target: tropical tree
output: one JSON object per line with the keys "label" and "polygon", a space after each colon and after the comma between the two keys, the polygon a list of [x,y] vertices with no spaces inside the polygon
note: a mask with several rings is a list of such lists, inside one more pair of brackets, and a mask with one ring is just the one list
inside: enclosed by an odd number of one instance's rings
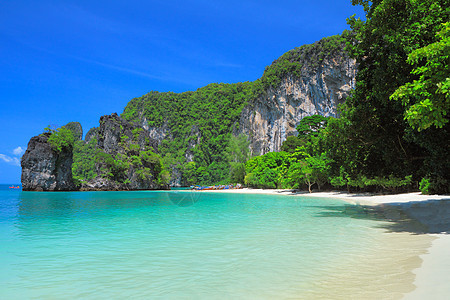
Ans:
{"label": "tropical tree", "polygon": [[[48,141],[52,146],[52,147],[55,151],[59,152],[63,151],[63,149],[71,150],[73,147],[75,140],[75,139],[71,130],[64,127],[61,127],[60,129],[48,131],[52,134],[48,137]],[[48,126],[45,130],[49,130]]]}
{"label": "tropical tree", "polygon": [[245,164],[250,157],[250,150],[249,148],[250,142],[247,135],[241,133],[240,135],[236,137],[232,135],[230,139],[229,143],[226,149],[226,154],[228,161],[230,165],[230,182],[244,183],[245,171]]}
{"label": "tropical tree", "polygon": [[[391,95],[391,99],[396,100],[401,100],[403,105],[406,107],[405,118],[412,127],[420,131],[433,126],[441,128],[448,123],[448,118],[447,114],[450,107],[450,72],[449,68],[450,54],[450,23],[443,24],[443,29],[436,34],[438,41],[421,48],[412,51],[408,56],[407,62],[416,67],[412,70],[411,74],[420,76],[418,80],[414,80],[401,86]],[[421,63],[426,60],[425,66]]]}
{"label": "tropical tree", "polygon": [[[393,176],[400,179],[412,174],[415,183],[425,176],[437,182],[448,182],[435,189],[441,192],[448,191],[449,157],[446,144],[449,139],[448,128],[444,117],[448,110],[447,87],[445,72],[448,68],[448,59],[438,57],[446,51],[446,33],[442,31],[442,24],[449,21],[448,0],[380,0],[376,1],[354,0],[352,4],[363,5],[366,15],[366,21],[352,17],[348,21],[354,31],[347,34],[347,49],[351,56],[357,59],[358,69],[355,89],[342,108],[340,117],[327,131],[326,139],[329,150],[328,155],[333,161],[332,176],[339,176],[340,166],[344,166],[344,172],[351,178],[362,176],[369,178]],[[419,133],[415,128],[423,128]]]}

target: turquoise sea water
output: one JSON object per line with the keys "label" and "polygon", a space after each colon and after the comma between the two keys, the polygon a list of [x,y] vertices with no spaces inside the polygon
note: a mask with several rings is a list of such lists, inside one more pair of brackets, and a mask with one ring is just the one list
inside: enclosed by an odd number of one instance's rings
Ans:
{"label": "turquoise sea water", "polygon": [[384,230],[379,227],[380,221],[345,216],[348,205],[339,200],[328,200],[304,197],[232,194],[183,191],[103,192],[24,192],[0,188],[0,299],[23,299],[30,298],[53,299],[82,298],[96,299],[117,298],[229,299],[296,298],[322,288],[321,283],[336,268],[343,268],[376,243],[381,243]]}

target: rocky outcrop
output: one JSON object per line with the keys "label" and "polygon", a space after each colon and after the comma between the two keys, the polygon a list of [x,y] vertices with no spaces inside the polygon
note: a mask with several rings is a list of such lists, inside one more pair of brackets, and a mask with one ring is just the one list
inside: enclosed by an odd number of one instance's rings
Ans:
{"label": "rocky outcrop", "polygon": [[98,139],[98,127],[94,127],[90,129],[87,133],[85,137],[85,142],[88,143],[89,143],[91,139],[96,138],[94,139]]}
{"label": "rocky outcrop", "polygon": [[48,141],[48,139],[51,133],[45,133],[34,137],[29,141],[27,149],[21,159],[22,173],[21,178],[22,186],[24,191],[69,191],[76,190],[76,186],[73,182],[72,175],[72,163],[73,161],[71,149],[62,148],[62,151],[55,151],[52,146]]}
{"label": "rocky outcrop", "polygon": [[103,116],[100,119],[100,126],[98,129],[98,148],[103,150],[104,152],[115,156],[117,153],[126,154],[127,151],[123,144],[130,143],[131,139],[138,144],[141,152],[150,147],[155,151],[157,151],[158,145],[157,141],[150,137],[150,133],[149,131],[118,116],[116,112],[112,114]]}
{"label": "rocky outcrop", "polygon": [[260,155],[274,151],[280,151],[282,142],[290,135],[297,135],[296,128],[302,118],[316,114],[335,117],[338,115],[337,106],[344,102],[350,91],[355,87],[356,65],[355,61],[342,52],[338,52],[324,57],[321,63],[316,67],[312,67],[308,62],[308,57],[305,57],[300,77],[288,74],[282,78],[278,87],[269,89],[243,109],[239,124],[239,130],[235,134],[244,133],[248,135],[251,141],[251,151],[253,155]]}
{"label": "rocky outcrop", "polygon": [[83,130],[81,124],[78,122],[70,122],[62,127],[71,130],[72,133],[76,142],[82,140],[83,136]]}
{"label": "rocky outcrop", "polygon": [[143,115],[143,111],[141,111],[140,116],[140,126],[149,132],[149,136],[160,144],[162,140],[163,140],[169,135],[170,131],[170,130],[166,122],[164,122],[162,126],[158,127],[151,127],[148,125],[148,121],[146,117],[144,116]]}
{"label": "rocky outcrop", "polygon": [[[95,162],[97,177],[87,182],[82,182],[81,190],[145,190],[168,189],[168,185],[158,183],[158,166],[159,162],[158,157],[154,155],[158,149],[158,142],[152,138],[149,131],[135,124],[129,122],[120,117],[115,113],[100,117],[100,126],[91,132],[89,131],[86,139],[96,137],[97,139],[97,149],[103,153],[103,160],[99,160]],[[142,158],[141,153],[149,151],[154,157],[147,159]],[[138,162],[132,162],[133,159]]]}
{"label": "rocky outcrop", "polygon": [[[150,132],[139,126],[126,121],[115,114],[100,117],[100,127],[91,129],[87,134],[85,142],[81,141],[82,133],[81,125],[74,121],[63,127],[71,130],[75,138],[69,146],[59,146],[59,150],[48,141],[53,132],[47,132],[31,138],[26,151],[22,158],[22,185],[24,191],[59,191],[88,190],[143,190],[168,189],[168,185],[163,182],[168,182],[167,176],[163,171],[160,157],[156,154],[158,145],[157,141],[150,137]],[[74,148],[79,163],[83,166],[91,165],[93,160],[97,176],[90,180],[84,180],[78,176],[76,186],[72,176],[73,154]]]}

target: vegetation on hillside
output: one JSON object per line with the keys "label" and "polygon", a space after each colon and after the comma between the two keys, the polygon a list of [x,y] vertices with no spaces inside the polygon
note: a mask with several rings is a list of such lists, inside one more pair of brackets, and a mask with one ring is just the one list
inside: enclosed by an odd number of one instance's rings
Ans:
{"label": "vegetation on hillside", "polygon": [[[151,128],[155,128],[170,134],[162,142],[159,148],[164,161],[172,170],[181,173],[184,184],[206,184],[235,182],[242,181],[244,174],[244,164],[247,159],[248,151],[246,159],[237,161],[230,159],[230,152],[235,147],[232,133],[238,131],[239,119],[243,108],[265,92],[270,87],[276,88],[282,78],[289,75],[300,77],[302,70],[306,66],[310,69],[318,68],[327,55],[342,54],[345,44],[341,36],[337,35],[323,39],[311,45],[307,45],[291,50],[275,61],[265,71],[261,79],[255,81],[232,84],[210,84],[193,92],[175,93],[170,92],[162,93],[154,91],[130,101],[121,116],[127,120],[141,124],[144,119]],[[240,136],[238,144],[248,146],[248,137]]]}
{"label": "vegetation on hillside", "polygon": [[72,173],[74,181],[79,184],[84,181],[88,181],[93,179],[98,176],[98,174],[95,165],[96,161],[95,158],[98,151],[97,148],[97,139],[93,138],[88,142],[83,141],[79,141],[75,142],[73,150],[73,158]]}
{"label": "vegetation on hillside", "polygon": [[137,128],[132,131],[132,136],[121,135],[119,143],[121,147],[120,152],[115,155],[106,152],[102,149],[98,147],[97,138],[93,137],[88,142],[82,141],[75,142],[73,148],[73,159],[72,172],[74,180],[78,185],[98,177],[102,177],[120,184],[130,184],[130,175],[134,173],[138,182],[154,182],[161,186],[168,185],[170,178],[170,173],[164,165],[160,155],[154,152],[154,149],[148,144],[143,148],[139,145],[138,141],[143,130],[141,128]]}
{"label": "vegetation on hillside", "polygon": [[177,169],[181,173],[186,184],[207,184],[225,182],[230,181],[230,163],[227,150],[233,130],[237,129],[239,119],[242,109],[248,102],[256,97],[258,81],[232,84],[211,84],[193,92],[177,93],[166,93],[152,92],[142,97],[131,100],[123,112],[122,117],[129,121],[140,122],[141,118],[145,118],[151,127],[166,128],[170,131],[170,138],[164,139],[159,147],[160,152],[164,158],[165,163],[173,169]]}
{"label": "vegetation on hillside", "polygon": [[73,147],[75,140],[73,132],[69,129],[64,127],[54,130],[55,129],[50,129],[50,125],[44,129],[45,132],[50,133],[49,137],[48,138],[48,142],[52,147],[54,151],[59,152],[63,151],[65,149],[70,151]]}
{"label": "vegetation on hillside", "polygon": [[74,141],[78,141],[82,139],[83,137],[83,133],[81,124],[78,122],[70,122],[62,127],[71,131],[74,138]]}

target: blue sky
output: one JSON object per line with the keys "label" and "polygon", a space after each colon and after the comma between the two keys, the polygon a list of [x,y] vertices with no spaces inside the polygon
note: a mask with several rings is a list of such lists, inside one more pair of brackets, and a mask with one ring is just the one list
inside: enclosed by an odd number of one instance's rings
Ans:
{"label": "blue sky", "polygon": [[181,92],[198,88],[212,82],[223,82],[230,83],[255,80],[261,76],[265,66],[290,49],[316,41],[323,37],[338,34],[347,29],[346,18],[353,14],[363,15],[361,8],[352,6],[350,0],[304,1],[251,1],[241,0],[213,1],[209,0],[179,1],[166,0],[160,1],[91,1],[42,0],[36,1],[7,0],[0,3],[0,126],[0,183],[19,183],[21,170],[19,164],[20,158],[30,138],[41,133],[47,125],[61,126],[71,121],[80,121],[86,134],[90,127],[98,126],[99,116],[116,112],[121,113],[129,100],[147,93],[152,90]]}

